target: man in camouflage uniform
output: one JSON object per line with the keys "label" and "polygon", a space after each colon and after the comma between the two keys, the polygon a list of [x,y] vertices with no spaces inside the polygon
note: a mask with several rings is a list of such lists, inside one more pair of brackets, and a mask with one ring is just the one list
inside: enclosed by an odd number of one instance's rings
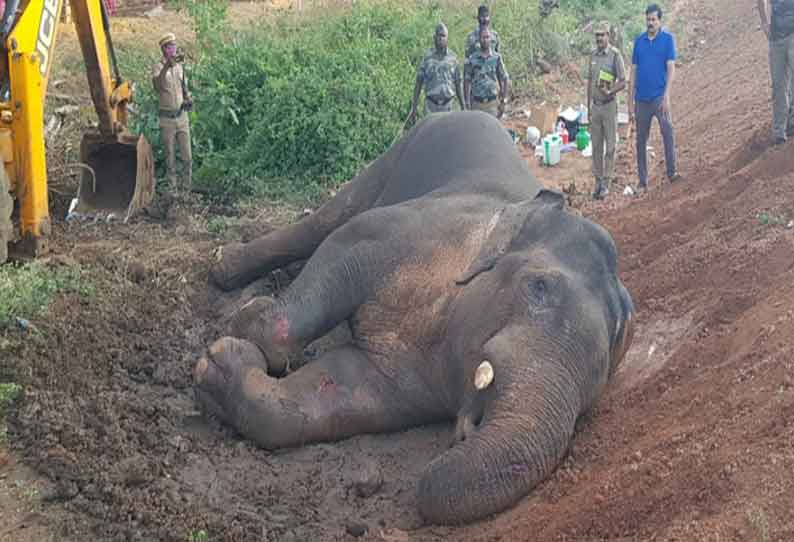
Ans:
{"label": "man in camouflage uniform", "polygon": [[559,7],[559,0],[539,0],[539,13],[542,18],[549,16],[554,9]]}
{"label": "man in camouflage uniform", "polygon": [[769,41],[769,60],[772,83],[773,111],[773,136],[776,144],[784,143],[788,137],[794,136],[794,0],[757,0],[762,27]]}
{"label": "man in camouflage uniform", "polygon": [[591,54],[587,88],[588,117],[590,125],[592,147],[593,173],[596,183],[593,199],[604,199],[608,193],[608,184],[613,180],[617,129],[617,104],[616,95],[626,87],[626,77],[624,61],[619,50],[610,44],[610,26],[608,22],[599,22],[594,27],[596,47]]}
{"label": "man in camouflage uniform", "polygon": [[167,175],[172,188],[178,190],[176,171],[176,151],[178,147],[183,169],[183,182],[181,188],[190,192],[192,181],[192,159],[188,111],[192,110],[192,99],[188,90],[186,78],[181,58],[177,54],[176,39],[173,33],[166,33],[159,42],[163,58],[153,67],[152,82],[159,99],[159,124],[166,157]]}
{"label": "man in camouflage uniform", "polygon": [[437,25],[434,37],[435,47],[427,51],[426,55],[417,70],[416,80],[411,110],[407,124],[412,125],[416,118],[418,101],[423,85],[425,90],[424,114],[452,111],[452,98],[457,97],[460,108],[464,108],[460,69],[456,55],[448,49],[448,31],[445,25],[442,23]]}
{"label": "man in camouflage uniform", "polygon": [[491,50],[491,37],[489,29],[485,29],[480,32],[480,42],[481,48],[467,59],[464,68],[464,94],[467,109],[479,110],[487,112],[499,118],[502,116],[509,91],[509,77],[500,54]]}
{"label": "man in camouflage uniform", "polygon": [[478,9],[478,15],[477,17],[479,25],[477,29],[474,30],[466,37],[465,54],[466,59],[476,52],[480,50],[480,35],[482,30],[486,29],[490,30],[491,36],[491,50],[498,53],[500,44],[499,37],[495,30],[490,28],[490,21],[489,8],[482,4]]}

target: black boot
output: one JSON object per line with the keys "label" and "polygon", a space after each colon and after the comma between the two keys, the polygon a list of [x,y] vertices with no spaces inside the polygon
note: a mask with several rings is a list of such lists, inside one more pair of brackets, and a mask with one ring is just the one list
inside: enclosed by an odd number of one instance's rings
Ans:
{"label": "black boot", "polygon": [[597,181],[595,190],[592,196],[594,200],[604,200],[609,193],[609,191],[605,183],[599,180]]}

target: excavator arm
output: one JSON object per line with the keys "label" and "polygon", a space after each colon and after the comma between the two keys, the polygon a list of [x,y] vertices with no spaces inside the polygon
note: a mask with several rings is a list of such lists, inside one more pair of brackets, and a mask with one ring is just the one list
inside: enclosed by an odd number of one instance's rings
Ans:
{"label": "excavator arm", "polygon": [[130,84],[121,78],[109,28],[109,21],[104,4],[101,0],[91,1],[71,1],[72,15],[83,55],[89,87],[99,120],[99,132],[106,137],[112,137],[125,131],[127,126],[127,103],[132,99],[132,90]]}
{"label": "excavator arm", "polygon": [[[19,202],[19,228],[22,252],[36,254],[45,251],[50,230],[44,133],[44,105],[52,60],[56,45],[63,0],[8,0],[1,24],[6,55],[0,62],[0,152],[5,167],[0,170],[0,197],[3,190],[3,172],[10,190]],[[108,17],[102,0],[70,0],[71,14],[81,46],[89,88],[98,119],[98,131],[85,134],[81,143],[81,160],[85,166],[78,195],[78,209],[85,212],[101,209],[118,213],[126,219],[149,202],[154,195],[154,165],[150,146],[143,136],[134,136],[127,131],[127,106],[133,95],[131,84],[120,77],[110,33]]]}

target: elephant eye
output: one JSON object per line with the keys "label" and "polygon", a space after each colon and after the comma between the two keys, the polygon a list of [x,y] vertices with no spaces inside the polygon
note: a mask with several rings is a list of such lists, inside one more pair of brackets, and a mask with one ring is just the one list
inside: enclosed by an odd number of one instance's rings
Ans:
{"label": "elephant eye", "polygon": [[521,291],[520,297],[527,306],[528,310],[533,313],[552,308],[559,305],[564,294],[564,278],[559,270],[555,269],[541,268],[526,270],[526,273],[518,284]]}
{"label": "elephant eye", "polygon": [[545,279],[541,278],[535,278],[530,281],[529,286],[529,291],[532,297],[539,302],[542,303],[544,302],[548,293],[549,287]]}

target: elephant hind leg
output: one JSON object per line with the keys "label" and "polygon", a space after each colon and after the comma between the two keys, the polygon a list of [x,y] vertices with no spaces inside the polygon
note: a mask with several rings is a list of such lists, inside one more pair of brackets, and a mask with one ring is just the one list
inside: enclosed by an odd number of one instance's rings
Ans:
{"label": "elephant hind leg", "polygon": [[358,434],[396,431],[417,425],[446,419],[442,410],[435,405],[433,397],[408,375],[401,375],[397,382],[383,373],[364,351],[352,346],[345,346],[329,352],[314,362],[281,379],[268,377],[263,356],[252,343],[241,339],[223,338],[210,348],[208,355],[199,360],[194,370],[196,397],[205,412],[215,416],[266,449],[277,449],[324,441],[335,441]]}

